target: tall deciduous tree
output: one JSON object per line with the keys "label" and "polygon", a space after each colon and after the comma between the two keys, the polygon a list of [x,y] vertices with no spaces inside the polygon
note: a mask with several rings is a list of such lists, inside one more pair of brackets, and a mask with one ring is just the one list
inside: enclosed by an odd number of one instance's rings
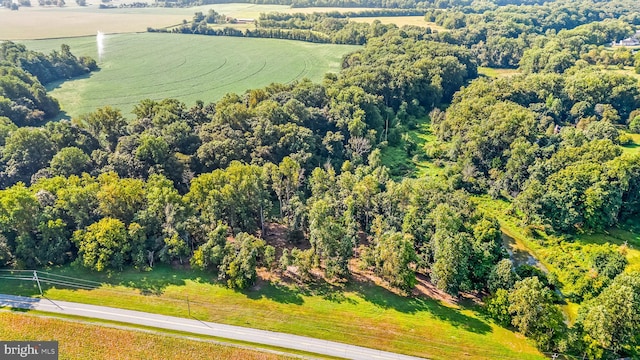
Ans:
{"label": "tall deciduous tree", "polygon": [[139,225],[133,223],[128,230],[124,223],[118,219],[110,218],[107,217],[87,227],[87,230],[79,230],[74,233],[73,240],[78,246],[82,265],[88,268],[98,271],[103,271],[107,269],[123,269],[126,264],[132,260],[132,252],[139,250],[144,242],[144,238],[139,235],[138,230]]}
{"label": "tall deciduous tree", "polygon": [[637,347],[640,343],[640,274],[636,272],[627,274],[621,274],[597,297],[584,306],[579,313],[579,318],[589,340],[593,342],[591,346],[595,345],[610,352],[620,354],[637,354]]}
{"label": "tall deciduous tree", "polygon": [[391,285],[396,286],[404,290],[410,290],[415,286],[416,282],[415,271],[411,268],[411,264],[416,261],[416,256],[413,239],[410,235],[406,235],[399,232],[383,232],[375,237],[375,242],[374,255],[376,272],[388,281]]}
{"label": "tall deciduous tree", "polygon": [[97,139],[104,148],[114,152],[119,138],[127,134],[127,121],[122,115],[120,111],[109,106],[105,106],[93,112],[83,116],[77,120],[77,123],[84,128]]}
{"label": "tall deciduous tree", "polygon": [[67,147],[62,149],[55,155],[53,157],[50,163],[50,168],[52,175],[70,176],[71,175],[78,175],[91,170],[91,161],[90,157],[77,147]]}
{"label": "tall deciduous tree", "polygon": [[54,154],[54,146],[43,130],[35,128],[19,128],[11,133],[7,140],[2,152],[2,159],[7,165],[5,172],[12,182],[18,181],[29,182],[32,175],[49,164]]}
{"label": "tall deciduous tree", "polygon": [[336,210],[328,200],[324,199],[315,200],[310,206],[309,213],[309,221],[310,241],[313,248],[325,265],[325,271],[328,277],[332,277],[336,276],[341,277],[348,275],[348,262],[351,257],[354,244],[353,240],[348,234],[342,218],[336,216]]}
{"label": "tall deciduous tree", "polygon": [[245,165],[234,161],[226,170],[215,170],[211,173],[204,174],[194,179],[191,184],[190,191],[187,195],[186,199],[203,219],[214,224],[218,221],[223,221],[235,231],[239,232],[246,231],[253,231],[260,228],[264,231],[264,216],[270,204],[266,190],[264,174],[261,167],[250,165]]}
{"label": "tall deciduous tree", "polygon": [[562,333],[565,328],[562,315],[553,303],[553,295],[551,291],[543,285],[537,277],[529,277],[515,283],[513,290],[509,295],[509,311],[512,317],[512,324],[522,333],[536,340],[540,346],[549,350],[553,348],[555,338]]}
{"label": "tall deciduous tree", "polygon": [[241,233],[236,236],[233,242],[228,242],[225,250],[226,254],[219,269],[219,277],[225,280],[228,287],[238,289],[244,289],[254,284],[257,276],[256,268],[264,255],[265,242],[264,241],[246,233]]}

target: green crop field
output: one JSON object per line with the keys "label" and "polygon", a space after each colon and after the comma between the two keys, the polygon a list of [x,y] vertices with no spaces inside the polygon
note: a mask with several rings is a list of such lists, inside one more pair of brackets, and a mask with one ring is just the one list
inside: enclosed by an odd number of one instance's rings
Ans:
{"label": "green crop field", "polygon": [[[338,72],[342,55],[360,48],[356,46],[321,44],[271,39],[260,39],[173,34],[144,33],[107,35],[105,39],[104,54],[100,63],[100,70],[86,77],[49,85],[50,94],[59,100],[63,110],[69,116],[76,116],[106,105],[110,105],[121,109],[126,116],[134,105],[144,98],[156,99],[177,98],[192,106],[198,100],[209,102],[217,100],[229,92],[241,93],[250,88],[259,88],[274,82],[284,83],[307,78],[318,82],[326,72]],[[24,43],[31,49],[47,52],[58,47],[63,43],[69,44],[73,53],[77,55],[87,55],[97,58],[96,36],[90,37],[28,41]]]}

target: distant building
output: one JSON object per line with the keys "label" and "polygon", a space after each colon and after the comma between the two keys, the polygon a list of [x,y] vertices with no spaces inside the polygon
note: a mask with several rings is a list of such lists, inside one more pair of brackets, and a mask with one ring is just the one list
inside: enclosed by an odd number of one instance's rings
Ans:
{"label": "distant building", "polygon": [[614,45],[618,46],[636,46],[640,45],[640,41],[636,38],[634,37],[632,38],[624,39]]}
{"label": "distant building", "polygon": [[612,46],[639,46],[640,44],[640,30],[637,30],[634,36],[624,39],[616,43],[615,41]]}

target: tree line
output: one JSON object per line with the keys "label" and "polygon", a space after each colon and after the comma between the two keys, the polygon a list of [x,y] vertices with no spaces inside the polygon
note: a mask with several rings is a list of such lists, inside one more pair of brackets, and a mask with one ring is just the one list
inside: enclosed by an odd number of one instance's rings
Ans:
{"label": "tree line", "polygon": [[[295,14],[291,15],[281,14],[264,15],[255,23],[257,28],[240,30],[232,27],[216,28],[209,27],[210,21],[197,14],[193,18],[191,22],[184,21],[182,25],[172,28],[148,28],[147,32],[167,32],[187,34],[196,34],[214,36],[227,36],[269,38],[304,41],[316,43],[326,43],[360,45],[365,44],[368,38],[382,35],[387,32],[398,30],[397,25],[383,25],[378,21],[371,24],[351,22],[346,19],[339,13],[333,13]],[[236,19],[232,19],[226,23],[234,23]]]}
{"label": "tree line", "polygon": [[[106,172],[94,177],[88,174],[42,178],[29,187],[21,183],[0,191],[0,225],[2,233],[0,258],[4,266],[37,267],[65,264],[71,261],[97,271],[120,270],[127,266],[150,268],[157,262],[190,262],[194,267],[213,271],[232,288],[244,288],[254,283],[256,266],[287,270],[308,281],[311,268],[321,268],[328,278],[344,278],[349,276],[348,261],[359,253],[365,267],[370,267],[395,286],[410,290],[415,284],[415,272],[430,272],[437,286],[451,293],[485,288],[494,266],[504,255],[501,249],[500,231],[497,221],[478,213],[465,191],[451,191],[441,184],[426,179],[397,182],[391,180],[377,150],[370,155],[366,164],[355,166],[346,161],[338,174],[331,166],[315,168],[309,175],[293,158],[285,157],[280,164],[249,165],[234,161],[228,167],[199,175],[192,180],[186,194],[182,195],[166,177],[155,173],[147,179],[121,178],[114,172]],[[294,250],[276,250],[257,237],[264,234],[266,222],[279,221],[288,227],[287,239]],[[309,250],[300,250],[297,245],[310,244]],[[362,242],[363,234],[370,239]]]}
{"label": "tree line", "polygon": [[[70,51],[69,46],[63,44],[60,51],[54,51],[49,55],[29,50],[23,45],[5,41],[0,44],[0,116],[4,127],[9,126],[11,122],[19,126],[39,125],[58,114],[60,110],[58,102],[47,94],[43,85],[56,80],[67,79],[87,73],[97,68],[95,60],[87,57],[76,58]],[[7,123],[6,118],[10,118],[12,120]]]}
{"label": "tree line", "polygon": [[630,24],[638,24],[638,5],[628,0],[620,0],[613,2],[600,2],[584,1],[577,3],[563,0],[548,3],[513,6],[485,5],[469,5],[455,9],[431,7],[424,9],[383,9],[344,13],[334,12],[305,14],[301,13],[291,14],[277,13],[261,14],[255,29],[209,28],[211,22],[196,14],[192,21],[170,29],[147,29],[152,32],[170,32],[207,35],[274,38],[324,43],[361,45],[385,32],[398,30],[396,25],[384,25],[378,22],[367,24],[349,21],[349,17],[372,16],[400,16],[426,13],[425,20],[447,28],[451,31],[434,31],[429,27],[403,26],[403,36],[464,46],[471,50],[481,66],[508,68],[519,68],[524,71],[550,71],[561,72],[580,59],[596,64],[630,66],[636,63],[630,50],[621,49],[613,53],[604,48],[611,43],[629,37],[634,33]]}

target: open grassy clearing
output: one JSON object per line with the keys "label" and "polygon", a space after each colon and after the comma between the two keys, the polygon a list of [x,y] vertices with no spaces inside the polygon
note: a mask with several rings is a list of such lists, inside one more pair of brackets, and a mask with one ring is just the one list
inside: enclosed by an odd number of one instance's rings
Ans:
{"label": "open grassy clearing", "polygon": [[430,118],[426,117],[418,120],[416,128],[407,132],[413,142],[417,145],[416,154],[412,158],[402,146],[388,146],[382,149],[381,156],[382,163],[390,169],[393,176],[398,178],[403,177],[412,177],[439,176],[445,168],[438,166],[431,161],[425,158],[423,149],[427,143],[431,143],[435,141],[436,137],[431,130]]}
{"label": "open grassy clearing", "polygon": [[635,68],[632,66],[619,67],[615,66],[602,66],[601,68],[608,71],[633,77],[639,80],[640,82],[640,74],[636,73]]}
{"label": "open grassy clearing", "polygon": [[426,22],[424,16],[382,16],[380,17],[358,17],[350,18],[351,21],[356,22],[372,23],[373,21],[378,20],[384,24],[394,24],[400,27],[407,25],[410,25],[424,27],[429,27],[433,30],[440,31],[450,31],[432,22]]}
{"label": "open grassy clearing", "polygon": [[624,152],[631,154],[635,154],[640,153],[640,134],[627,133],[625,134],[631,138],[631,142],[626,144],[622,147]]}
{"label": "open grassy clearing", "polygon": [[516,75],[520,73],[519,70],[515,69],[506,69],[486,67],[478,67],[478,73],[481,75],[488,77],[495,78],[512,76]]}
{"label": "open grassy clearing", "polygon": [[[431,124],[430,119],[427,118],[419,120],[416,129],[409,132],[411,139],[416,143],[418,148],[417,153],[420,154],[424,153],[424,149],[426,144],[436,142],[436,136],[431,129]],[[437,176],[441,174],[444,169],[443,167],[436,166],[432,161],[423,159],[425,157],[415,156],[412,160],[416,167],[417,172],[416,177],[431,176]]]}
{"label": "open grassy clearing", "polygon": [[80,360],[91,359],[103,359],[108,360],[116,358],[115,353],[118,359],[178,359],[254,359],[259,360],[293,359],[286,356],[195,340],[189,340],[175,336],[154,334],[137,331],[114,328],[54,318],[42,318],[27,314],[6,312],[0,312],[0,338],[6,341],[21,340],[58,340],[61,359],[76,359]]}
{"label": "open grassy clearing", "polygon": [[[554,246],[542,246],[539,241],[525,234],[517,219],[510,215],[508,210],[510,203],[506,201],[492,199],[487,196],[476,197],[479,203],[479,206],[499,220],[504,232],[515,240],[518,249],[529,252],[533,255],[549,270],[553,270],[553,265],[544,259],[553,256]],[[637,230],[625,224],[620,228],[613,228],[603,233],[589,234],[577,234],[572,237],[571,242],[579,245],[600,244],[627,245],[626,253],[626,257],[629,263],[627,271],[634,269],[640,269],[640,234]],[[549,236],[539,231],[538,236],[543,239],[547,239]]]}
{"label": "open grassy clearing", "polygon": [[[128,271],[110,276],[65,267],[54,271],[59,274],[90,279],[106,283],[93,290],[78,290],[47,288],[45,292],[48,298],[104,305],[184,317],[188,316],[186,297],[190,300],[191,315],[198,319],[303,335],[437,359],[465,358],[472,359],[542,359],[541,355],[524,337],[497,326],[475,311],[474,307],[460,308],[424,298],[404,298],[367,281],[355,281],[344,288],[324,283],[311,288],[300,288],[261,281],[253,288],[244,292],[236,292],[212,283],[210,275],[194,271],[157,267],[151,272]],[[35,296],[37,289],[31,282],[3,281],[0,285],[0,292]]]}
{"label": "open grassy clearing", "polygon": [[[86,77],[49,85],[50,94],[59,100],[63,111],[72,116],[92,111],[101,106],[109,105],[122,109],[125,116],[141,100],[147,98],[153,99],[176,98],[192,105],[198,100],[209,102],[217,100],[229,92],[241,93],[250,88],[259,88],[274,82],[286,83],[306,78],[319,82],[327,71],[338,72],[342,55],[360,48],[355,46],[310,43],[284,40],[204,36],[196,35],[144,33],[109,35],[105,37],[105,52],[99,70]],[[48,52],[64,43],[70,44],[73,54],[97,57],[95,37],[31,41],[24,43],[31,49]]]}

